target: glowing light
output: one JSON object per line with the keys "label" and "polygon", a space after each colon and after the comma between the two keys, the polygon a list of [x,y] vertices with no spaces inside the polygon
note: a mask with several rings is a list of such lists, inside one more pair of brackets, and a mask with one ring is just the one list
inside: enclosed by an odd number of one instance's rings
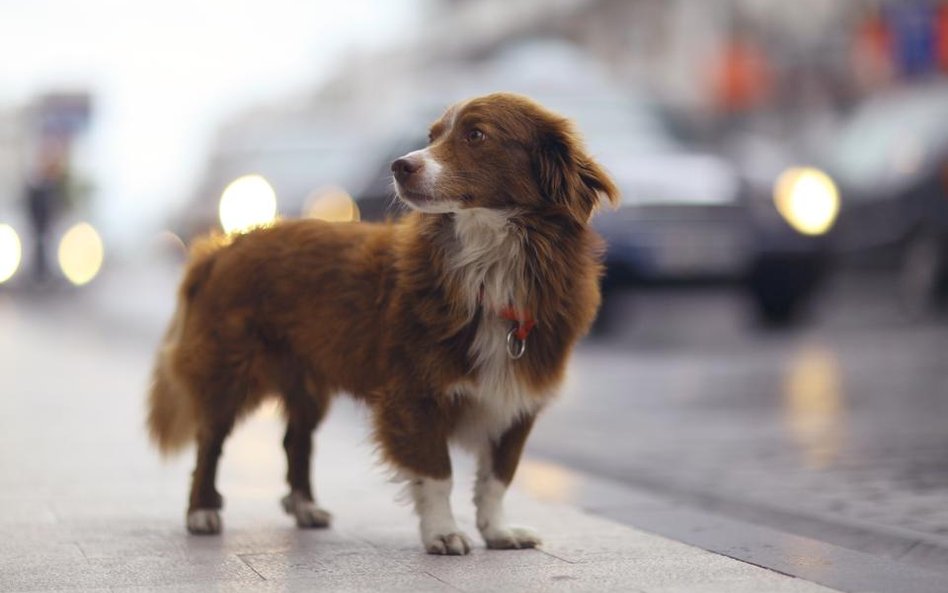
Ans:
{"label": "glowing light", "polygon": [[219,207],[219,213],[221,225],[225,232],[230,233],[244,232],[253,228],[270,224],[275,220],[277,207],[275,191],[265,178],[259,175],[247,175],[239,178],[230,183],[224,191],[221,197]]}
{"label": "glowing light", "polygon": [[333,222],[347,222],[360,220],[360,212],[357,204],[348,192],[341,188],[331,187],[313,192],[308,199],[303,213],[307,217]]}
{"label": "glowing light", "polygon": [[777,209],[787,222],[800,233],[808,235],[820,235],[826,233],[834,224],[839,212],[840,205],[838,191],[832,179],[822,171],[812,168],[791,168],[784,172],[778,179],[775,186],[774,199]]}
{"label": "glowing light", "polygon": [[533,460],[522,462],[518,471],[518,484],[531,494],[543,500],[558,502],[574,502],[578,491],[579,485],[573,475],[554,464]]}
{"label": "glowing light", "polygon": [[15,274],[21,262],[22,254],[22,248],[20,240],[15,230],[10,226],[6,224],[0,224],[0,283],[6,282]]}
{"label": "glowing light", "polygon": [[90,224],[83,222],[72,226],[64,235],[59,243],[58,258],[61,270],[67,279],[75,285],[83,285],[91,281],[100,271],[104,257],[104,248],[102,240],[97,232]]}
{"label": "glowing light", "polygon": [[816,469],[825,468],[835,460],[841,447],[844,415],[843,394],[841,371],[838,360],[833,352],[818,345],[807,345],[792,358],[783,381],[783,408],[785,425],[794,441],[801,447],[806,465]]}

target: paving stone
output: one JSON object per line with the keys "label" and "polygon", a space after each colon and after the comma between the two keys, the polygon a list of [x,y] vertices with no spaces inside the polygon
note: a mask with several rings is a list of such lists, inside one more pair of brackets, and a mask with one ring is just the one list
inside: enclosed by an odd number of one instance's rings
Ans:
{"label": "paving stone", "polygon": [[40,559],[28,560],[0,561],[0,591],[14,590],[23,591],[46,591],[68,588],[87,589],[126,585],[156,585],[224,582],[229,581],[258,582],[262,578],[236,556],[226,556],[208,560],[200,560],[192,558],[173,558],[138,556],[126,558],[95,559],[84,561],[68,561],[44,562]]}
{"label": "paving stone", "polygon": [[[341,544],[337,542],[320,546],[313,546],[300,550],[292,550],[276,553],[252,554],[243,554],[239,557],[266,580],[277,580],[314,577],[333,574],[380,575],[418,572],[400,560],[397,554],[359,542],[348,542]],[[415,552],[415,556],[423,556],[420,548]]]}
{"label": "paving stone", "polygon": [[477,573],[450,566],[428,571],[440,579],[465,591],[480,593],[499,591],[538,592],[553,591],[645,591],[650,587],[675,585],[682,586],[704,583],[717,583],[721,592],[729,591],[728,587],[731,583],[765,575],[769,578],[768,571],[711,554],[687,558],[659,557],[581,564],[563,563],[532,567],[527,570],[509,568]]}
{"label": "paving stone", "polygon": [[[44,593],[111,593],[114,589],[106,588],[66,588],[62,589],[56,588],[58,589],[52,589],[44,590]],[[5,591],[5,593],[35,593],[31,590],[12,590],[10,591]]]}
{"label": "paving stone", "polygon": [[0,563],[23,559],[35,559],[47,562],[78,560],[84,559],[81,549],[74,539],[66,536],[62,530],[53,525],[42,524],[26,528],[20,526],[0,525]]}
{"label": "paving stone", "polygon": [[717,593],[725,589],[729,593],[833,593],[834,590],[800,579],[763,577],[741,581],[733,581],[725,583],[709,583],[689,584],[684,586],[678,585],[668,587],[648,588],[643,593]]}
{"label": "paving stone", "polygon": [[327,574],[311,579],[297,579],[251,583],[212,583],[199,585],[144,587],[122,587],[110,589],[112,593],[308,593],[321,592],[344,593],[458,593],[458,589],[446,584],[428,574],[396,574],[383,576],[332,574]]}
{"label": "paving stone", "polygon": [[565,536],[549,539],[544,546],[544,551],[571,563],[581,563],[625,560],[631,562],[660,556],[684,558],[704,554],[702,550],[661,537],[633,531],[630,535],[608,531],[596,535],[576,536]]}

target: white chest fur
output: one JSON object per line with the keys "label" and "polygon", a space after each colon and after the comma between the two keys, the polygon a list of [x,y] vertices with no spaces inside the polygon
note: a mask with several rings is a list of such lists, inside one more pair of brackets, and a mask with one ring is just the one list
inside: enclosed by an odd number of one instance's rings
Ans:
{"label": "white chest fur", "polygon": [[508,222],[509,213],[480,208],[465,210],[455,214],[455,231],[459,248],[450,261],[450,272],[458,279],[472,318],[480,306],[483,314],[470,350],[477,379],[461,382],[453,388],[456,395],[470,399],[470,406],[455,435],[455,439],[462,445],[475,448],[481,446],[485,439],[498,438],[518,417],[538,412],[542,398],[530,391],[518,377],[516,370],[518,362],[509,358],[506,347],[506,338],[511,322],[499,317],[499,311],[504,307],[517,304],[518,297],[523,298],[522,286],[524,275],[524,238],[519,230]]}

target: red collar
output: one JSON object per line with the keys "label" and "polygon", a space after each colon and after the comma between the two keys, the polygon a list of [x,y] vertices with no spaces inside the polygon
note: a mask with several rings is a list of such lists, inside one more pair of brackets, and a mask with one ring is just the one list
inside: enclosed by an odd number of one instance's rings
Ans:
{"label": "red collar", "polygon": [[[525,342],[530,333],[536,325],[536,320],[529,311],[518,311],[512,304],[502,308],[498,313],[501,318],[516,323],[515,336],[520,342]],[[484,287],[481,286],[480,292],[478,298],[478,303],[483,304]]]}
{"label": "red collar", "polygon": [[526,311],[518,311],[512,306],[506,306],[499,311],[499,316],[506,320],[511,321],[517,324],[514,334],[519,341],[524,342],[537,323],[530,313]]}

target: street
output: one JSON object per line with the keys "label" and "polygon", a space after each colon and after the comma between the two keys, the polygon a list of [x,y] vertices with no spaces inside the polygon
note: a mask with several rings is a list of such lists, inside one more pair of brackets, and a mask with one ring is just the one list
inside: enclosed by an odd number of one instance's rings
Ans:
{"label": "street", "polygon": [[945,420],[948,415],[948,330],[943,321],[908,322],[897,309],[894,291],[882,278],[853,276],[836,281],[801,326],[780,332],[756,326],[741,299],[726,287],[687,292],[665,289],[622,295],[606,338],[590,340],[579,354],[564,398],[541,421],[530,446],[534,453],[708,509],[881,556],[944,570],[948,565],[948,439]]}

